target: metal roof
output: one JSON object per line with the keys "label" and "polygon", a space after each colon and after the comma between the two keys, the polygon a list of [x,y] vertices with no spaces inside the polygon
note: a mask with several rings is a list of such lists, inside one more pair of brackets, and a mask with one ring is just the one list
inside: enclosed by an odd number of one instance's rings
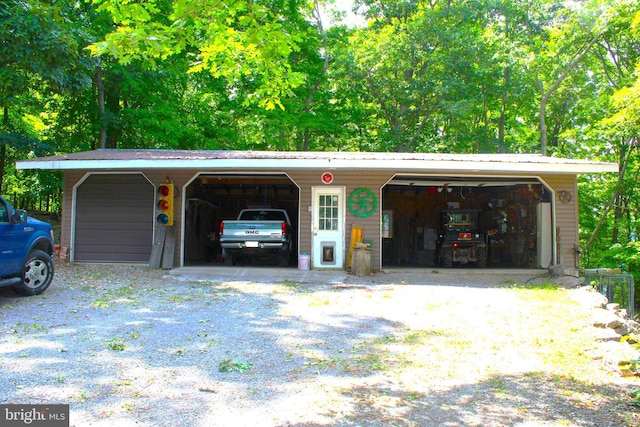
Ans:
{"label": "metal roof", "polygon": [[422,153],[368,152],[258,151],[203,150],[149,150],[101,149],[18,161],[15,166],[19,169],[90,170],[191,169],[204,170],[208,169],[225,170],[290,170],[299,169],[354,170],[392,170],[401,172],[422,171],[451,173],[458,172],[518,174],[527,173],[550,173],[571,174],[617,172],[619,166],[615,163],[551,157],[534,154],[444,154]]}

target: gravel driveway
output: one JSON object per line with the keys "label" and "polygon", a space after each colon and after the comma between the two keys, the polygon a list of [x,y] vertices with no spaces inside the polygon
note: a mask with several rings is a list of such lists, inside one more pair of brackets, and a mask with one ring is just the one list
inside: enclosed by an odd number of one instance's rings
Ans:
{"label": "gravel driveway", "polygon": [[598,426],[639,426],[636,408],[630,405],[629,392],[640,387],[634,379],[622,378],[618,363],[639,357],[629,344],[607,340],[607,332],[592,326],[597,294],[583,290],[524,290],[520,277],[459,274],[380,274],[364,279],[341,274],[309,275],[293,270],[262,269],[249,277],[221,268],[197,277],[131,266],[101,266],[58,263],[55,281],[44,295],[20,299],[4,288],[0,290],[0,362],[3,378],[0,387],[0,403],[70,403],[72,426]]}

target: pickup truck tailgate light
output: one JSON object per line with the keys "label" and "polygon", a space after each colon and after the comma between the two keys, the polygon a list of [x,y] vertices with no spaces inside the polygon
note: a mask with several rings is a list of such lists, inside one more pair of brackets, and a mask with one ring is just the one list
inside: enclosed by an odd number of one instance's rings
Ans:
{"label": "pickup truck tailgate light", "polygon": [[224,223],[225,222],[221,221],[219,227],[219,234],[220,236],[224,234]]}
{"label": "pickup truck tailgate light", "polygon": [[284,237],[287,233],[287,226],[286,222],[281,222],[281,228],[282,234]]}

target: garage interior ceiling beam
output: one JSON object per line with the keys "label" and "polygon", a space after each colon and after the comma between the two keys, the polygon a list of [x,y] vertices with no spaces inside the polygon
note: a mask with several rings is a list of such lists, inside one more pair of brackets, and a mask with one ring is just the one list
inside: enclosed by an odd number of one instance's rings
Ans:
{"label": "garage interior ceiling beam", "polygon": [[203,174],[198,179],[199,183],[208,185],[215,184],[224,185],[225,183],[244,184],[288,184],[292,181],[284,174],[229,174]]}
{"label": "garage interior ceiling beam", "polygon": [[422,176],[397,176],[386,185],[404,186],[429,187],[484,187],[513,185],[519,185],[540,184],[539,180],[535,178],[512,178],[468,177],[456,177],[440,176],[436,177]]}

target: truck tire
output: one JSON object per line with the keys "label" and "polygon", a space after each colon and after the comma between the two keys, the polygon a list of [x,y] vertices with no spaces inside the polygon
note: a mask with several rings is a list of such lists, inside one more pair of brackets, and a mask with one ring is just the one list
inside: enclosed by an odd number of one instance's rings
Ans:
{"label": "truck tire", "polygon": [[446,249],[442,249],[441,257],[442,261],[442,266],[445,268],[449,268],[453,267],[453,250],[450,248],[444,248]]}
{"label": "truck tire", "polygon": [[11,288],[18,294],[25,296],[39,295],[47,289],[51,283],[54,275],[54,265],[51,256],[47,253],[41,250],[33,250],[27,257],[24,263],[22,274],[22,282]]}
{"label": "truck tire", "polygon": [[487,261],[487,251],[486,247],[479,247],[477,250],[477,267],[486,267]]}
{"label": "truck tire", "polygon": [[234,255],[233,255],[226,249],[222,249],[222,253],[223,263],[226,266],[230,266],[235,265],[234,259]]}
{"label": "truck tire", "polygon": [[280,251],[278,254],[278,258],[279,266],[283,267],[287,267],[289,264],[289,252],[287,251]]}

